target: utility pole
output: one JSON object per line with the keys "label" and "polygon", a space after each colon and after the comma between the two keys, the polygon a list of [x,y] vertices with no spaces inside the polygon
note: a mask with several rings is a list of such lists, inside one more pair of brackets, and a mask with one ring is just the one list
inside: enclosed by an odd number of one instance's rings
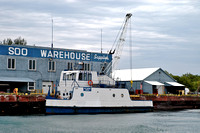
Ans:
{"label": "utility pole", "polygon": [[52,19],[52,23],[51,27],[52,29],[51,42],[51,52],[53,55],[50,59],[48,60],[52,61],[53,60],[53,56],[54,56],[53,51],[53,17]]}
{"label": "utility pole", "polygon": [[101,30],[101,54],[102,52],[102,28]]}

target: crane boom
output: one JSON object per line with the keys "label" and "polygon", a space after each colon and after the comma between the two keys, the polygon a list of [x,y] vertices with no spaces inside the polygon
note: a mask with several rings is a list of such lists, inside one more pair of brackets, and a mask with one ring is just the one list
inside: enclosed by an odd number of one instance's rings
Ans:
{"label": "crane boom", "polygon": [[116,41],[117,39],[117,41],[115,45],[116,46],[114,50],[111,49],[109,53],[109,54],[113,54],[113,58],[112,60],[107,66],[104,70],[103,73],[107,75],[108,75],[112,76],[109,74],[111,74],[110,72],[115,70],[119,62],[121,54],[123,50],[124,43],[126,38],[127,29],[128,27],[129,21],[132,15],[133,14],[130,13],[126,14],[125,19],[125,20],[119,33],[120,33],[117,37]]}

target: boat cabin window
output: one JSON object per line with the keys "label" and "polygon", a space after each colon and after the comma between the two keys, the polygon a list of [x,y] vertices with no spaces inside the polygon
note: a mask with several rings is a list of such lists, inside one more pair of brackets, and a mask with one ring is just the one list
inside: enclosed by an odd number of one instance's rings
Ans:
{"label": "boat cabin window", "polygon": [[92,74],[88,72],[82,72],[84,73],[79,73],[79,75],[78,80],[83,81],[87,81],[92,80]]}
{"label": "boat cabin window", "polygon": [[82,80],[83,75],[82,74],[84,73],[79,73],[79,77],[78,80]]}
{"label": "boat cabin window", "polygon": [[63,81],[67,80],[66,79],[66,73],[63,73]]}
{"label": "boat cabin window", "polygon": [[65,72],[63,75],[63,80],[75,80],[76,78],[76,73],[66,74]]}
{"label": "boat cabin window", "polygon": [[92,74],[90,72],[88,75],[88,81],[91,80],[92,80]]}

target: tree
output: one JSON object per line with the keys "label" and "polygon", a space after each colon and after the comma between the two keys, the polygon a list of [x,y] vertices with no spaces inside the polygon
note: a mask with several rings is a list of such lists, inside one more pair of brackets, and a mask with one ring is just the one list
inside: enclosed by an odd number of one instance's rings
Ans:
{"label": "tree", "polygon": [[195,75],[188,73],[184,74],[181,76],[177,76],[167,72],[168,71],[165,71],[167,74],[174,78],[177,82],[182,84],[186,86],[184,87],[191,89],[189,90],[193,92],[196,91],[200,91],[200,77],[199,75]]}
{"label": "tree", "polygon": [[12,45],[13,43],[12,39],[8,38],[6,39],[4,39],[2,44],[7,45]]}
{"label": "tree", "polygon": [[27,42],[23,37],[23,39],[20,37],[19,37],[14,40],[14,44],[21,45],[26,45],[27,43]]}
{"label": "tree", "polygon": [[200,84],[200,76],[199,75],[195,75],[188,73],[186,74],[181,75],[183,76],[177,76],[170,74],[170,76],[172,76],[176,81],[177,79],[177,82],[182,84],[186,86],[185,87],[189,88],[190,90],[190,91],[194,92],[195,91],[199,91],[198,88]]}
{"label": "tree", "polygon": [[14,38],[14,42],[11,38],[4,39],[3,42],[0,42],[5,45],[10,45],[14,44],[19,45],[26,45],[27,43],[27,41],[23,38],[19,37],[15,39]]}

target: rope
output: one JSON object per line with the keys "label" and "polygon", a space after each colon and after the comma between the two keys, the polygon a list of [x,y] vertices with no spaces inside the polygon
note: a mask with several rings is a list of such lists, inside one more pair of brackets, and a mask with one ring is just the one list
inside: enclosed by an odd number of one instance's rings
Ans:
{"label": "rope", "polygon": [[129,29],[130,34],[129,32],[130,39],[129,41],[130,53],[130,63],[131,77],[131,82],[132,80],[132,34],[131,23],[131,19],[130,17],[130,22],[129,26],[130,30]]}

